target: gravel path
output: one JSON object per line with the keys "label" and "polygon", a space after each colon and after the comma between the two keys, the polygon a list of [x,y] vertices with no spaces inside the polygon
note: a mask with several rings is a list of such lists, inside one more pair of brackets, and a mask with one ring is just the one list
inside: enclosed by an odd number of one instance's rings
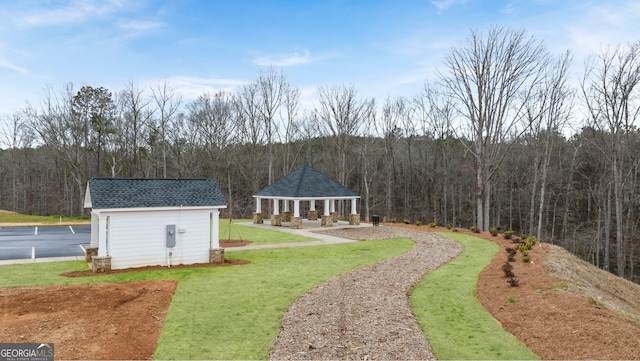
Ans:
{"label": "gravel path", "polygon": [[399,256],[378,263],[353,270],[319,285],[293,302],[283,319],[280,331],[270,352],[270,360],[324,360],[328,359],[393,360],[434,360],[434,355],[412,312],[409,296],[415,284],[428,272],[445,263],[464,250],[461,244],[432,233],[414,231],[400,228],[379,226],[371,228],[336,229],[318,232],[335,236],[360,240],[404,237],[413,239],[416,245],[412,250]]}

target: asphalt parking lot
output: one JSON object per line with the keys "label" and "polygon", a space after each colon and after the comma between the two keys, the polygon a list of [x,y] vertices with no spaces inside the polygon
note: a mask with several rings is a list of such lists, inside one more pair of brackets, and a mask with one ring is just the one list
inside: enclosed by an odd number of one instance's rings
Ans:
{"label": "asphalt parking lot", "polygon": [[84,257],[85,253],[84,248],[90,244],[90,225],[84,225],[82,226],[60,226],[0,227],[0,261],[13,260],[35,260],[43,258],[75,257]]}

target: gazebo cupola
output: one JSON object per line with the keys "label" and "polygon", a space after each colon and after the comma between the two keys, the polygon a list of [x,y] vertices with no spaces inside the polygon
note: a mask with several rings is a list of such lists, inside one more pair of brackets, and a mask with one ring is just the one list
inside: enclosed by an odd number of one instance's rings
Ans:
{"label": "gazebo cupola", "polygon": [[[271,226],[281,226],[283,221],[291,223],[291,228],[302,228],[302,218],[300,214],[300,202],[309,202],[308,220],[318,220],[318,213],[316,206],[316,201],[323,202],[323,214],[321,218],[321,226],[331,226],[338,220],[335,205],[336,200],[351,200],[351,207],[349,217],[349,224],[359,224],[360,218],[357,208],[357,201],[361,196],[308,165],[304,165],[253,195],[256,200],[256,209],[253,219],[253,223],[263,223],[262,212],[262,199],[273,201],[273,212],[271,219]],[[288,209],[290,200],[293,201],[293,213]],[[281,201],[284,209],[282,215],[280,207]]]}

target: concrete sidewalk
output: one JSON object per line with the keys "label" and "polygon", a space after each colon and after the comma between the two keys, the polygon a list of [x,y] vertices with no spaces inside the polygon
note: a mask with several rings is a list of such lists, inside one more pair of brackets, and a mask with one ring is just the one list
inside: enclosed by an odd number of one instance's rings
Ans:
{"label": "concrete sidewalk", "polygon": [[65,257],[46,257],[40,258],[18,259],[4,260],[0,260],[0,265],[20,264],[37,263],[49,262],[70,261],[85,260],[85,256],[67,256]]}
{"label": "concrete sidewalk", "polygon": [[264,229],[291,233],[311,238],[317,239],[316,241],[298,242],[289,243],[269,244],[250,246],[235,247],[225,248],[225,252],[240,250],[265,249],[276,248],[311,246],[327,244],[332,244],[354,242],[359,242],[356,240],[342,238],[319,233],[315,232],[334,229],[351,228],[362,228],[371,227],[371,224],[349,225],[348,222],[339,222],[331,227],[322,227],[319,221],[313,221],[303,220],[302,229],[291,229],[289,223],[283,222],[283,226],[271,226],[270,221],[266,221],[262,224],[256,224],[249,222],[237,223],[240,225]]}

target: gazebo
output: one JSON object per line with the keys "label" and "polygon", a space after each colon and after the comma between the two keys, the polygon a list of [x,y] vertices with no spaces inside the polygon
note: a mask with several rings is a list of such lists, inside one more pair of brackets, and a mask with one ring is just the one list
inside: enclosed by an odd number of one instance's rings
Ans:
{"label": "gazebo", "polygon": [[[339,220],[335,207],[336,200],[351,200],[351,207],[349,217],[349,224],[357,226],[360,222],[360,216],[357,210],[357,201],[361,196],[308,165],[304,165],[253,195],[256,200],[256,210],[253,217],[253,223],[263,224],[262,199],[273,200],[273,212],[271,219],[271,226],[282,226],[282,221],[291,223],[291,228],[298,229],[302,227],[302,218],[300,214],[300,201],[309,202],[308,220],[318,220],[318,214],[316,207],[316,201],[324,201],[323,214],[320,219],[322,226],[330,227]],[[293,213],[289,209],[289,201],[293,201]],[[282,200],[283,206],[283,214],[280,214],[280,204]]]}

